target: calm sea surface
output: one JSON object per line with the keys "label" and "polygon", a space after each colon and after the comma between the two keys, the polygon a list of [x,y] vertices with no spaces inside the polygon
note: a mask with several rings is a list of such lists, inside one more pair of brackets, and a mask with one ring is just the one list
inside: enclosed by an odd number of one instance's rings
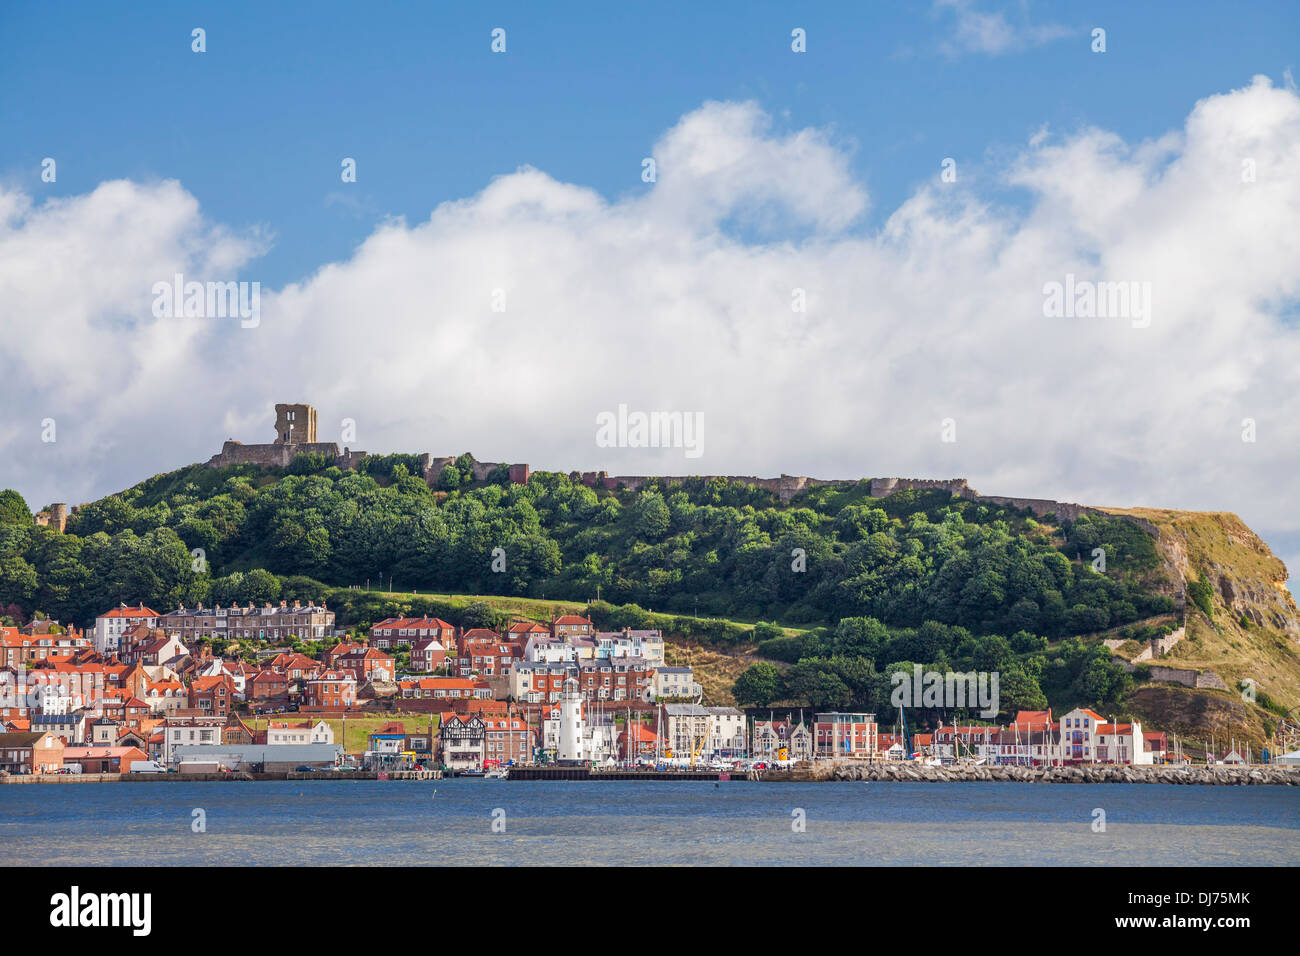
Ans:
{"label": "calm sea surface", "polygon": [[[785,864],[1300,865],[1300,788],[1215,786],[834,783],[794,784],[667,782],[516,782],[476,779],[425,782],[338,781],[0,786],[0,865],[115,865],[652,864]],[[202,809],[207,832],[192,832],[195,809]],[[1105,812],[1105,832],[1093,832],[1097,808]],[[805,832],[794,831],[801,810]]]}

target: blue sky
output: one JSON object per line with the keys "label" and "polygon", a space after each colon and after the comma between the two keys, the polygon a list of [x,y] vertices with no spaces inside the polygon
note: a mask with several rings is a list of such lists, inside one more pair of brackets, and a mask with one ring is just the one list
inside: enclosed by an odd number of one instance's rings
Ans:
{"label": "blue sky", "polygon": [[[266,282],[285,283],[346,255],[387,215],[422,221],[438,203],[474,194],[492,178],[529,163],[562,181],[586,184],[610,199],[642,188],[639,164],[661,132],[706,100],[755,100],[780,126],[825,128],[852,152],[853,173],[873,196],[861,229],[876,226],[949,155],[975,175],[987,157],[1021,145],[1045,124],[1061,134],[1094,123],[1135,141],[1178,127],[1193,100],[1243,84],[1257,71],[1279,78],[1296,59],[1300,3],[1065,4],[975,4],[975,11],[999,13],[1017,30],[1058,26],[1066,35],[1037,45],[1016,43],[1000,54],[952,48],[960,10],[927,4],[825,3],[805,10],[788,3],[535,4],[336,3],[96,4],[6,5],[0,11],[0,176],[41,196],[81,194],[105,179],[180,179],[210,218],[236,228],[263,226],[275,239],[257,272]],[[342,191],[338,165],[344,156],[359,161],[356,188]],[[40,160],[49,155],[59,162],[56,184],[39,182]],[[1089,34],[1094,25],[1107,29],[1107,53],[1091,53]],[[207,31],[207,53],[190,51],[190,30],[199,25]],[[507,29],[507,53],[490,53],[490,30]],[[808,53],[790,52],[792,28],[807,30]]]}
{"label": "blue sky", "polygon": [[[1300,566],[1295,449],[1300,446],[1299,99],[1295,94],[1298,2],[1140,4],[939,0],[922,3],[491,3],[67,3],[0,6],[0,295],[12,411],[0,424],[0,486],[18,487],[33,504],[86,501],[217,451],[223,439],[266,440],[274,401],[311,401],[326,421],[358,421],[358,447],[525,460],[539,468],[651,473],[967,476],[982,493],[1238,512],[1293,566]],[[263,283],[266,317],[254,333],[150,318],[149,288],[181,270]],[[1162,310],[1150,329],[1043,322],[1042,284],[1091,268],[1104,279],[1151,280]],[[593,444],[592,416],[622,404],[708,413],[709,454],[698,462]],[[520,397],[499,384],[512,372],[582,369],[582,386]],[[654,186],[641,181],[643,157],[671,157]],[[962,441],[940,446],[936,422],[958,417]],[[959,161],[960,188],[938,186],[943,158]],[[68,422],[57,445],[42,443],[36,422]],[[495,285],[511,290],[509,315],[485,308]],[[809,292],[807,319],[791,320],[791,287]],[[1260,165],[1256,188],[1242,189],[1242,158]],[[770,204],[793,214],[755,224],[751,213]],[[1258,443],[1239,440],[1245,418],[1259,421]],[[343,158],[356,159],[358,182],[340,182]],[[47,374],[53,342],[69,374]],[[791,52],[792,29],[806,30],[807,53]],[[41,181],[43,158],[57,160],[57,181]],[[191,52],[193,28],[206,30],[206,53]],[[506,30],[506,53],[489,49],[496,27]],[[1106,52],[1091,51],[1095,27],[1106,30]]]}

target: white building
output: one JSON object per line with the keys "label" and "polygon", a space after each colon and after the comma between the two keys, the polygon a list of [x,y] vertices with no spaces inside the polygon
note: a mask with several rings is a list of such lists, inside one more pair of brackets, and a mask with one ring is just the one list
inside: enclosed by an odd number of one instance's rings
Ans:
{"label": "white building", "polygon": [[747,723],[744,714],[735,707],[707,707],[693,704],[666,704],[662,709],[665,746],[675,759],[682,758],[707,761],[716,755],[738,755],[747,751]]}
{"label": "white building", "polygon": [[564,681],[564,689],[559,702],[559,723],[556,754],[559,761],[581,761],[589,758],[583,746],[586,726],[585,715],[585,703],[579,690],[577,681],[571,678]]}
{"label": "white building", "polygon": [[530,635],[525,645],[523,659],[531,663],[567,663],[575,661],[577,657],[577,647],[565,640],[553,637],[548,633]]}
{"label": "white building", "polygon": [[1136,721],[1129,723],[1109,722],[1092,710],[1077,708],[1061,717],[1056,758],[1067,763],[1153,764],[1153,755],[1145,746],[1141,724]]}
{"label": "white building", "polygon": [[653,692],[657,698],[692,698],[700,695],[702,688],[694,681],[692,669],[688,667],[674,667],[656,666],[654,674]]}
{"label": "white building", "polygon": [[224,720],[209,716],[177,714],[169,717],[164,730],[162,760],[166,763],[172,762],[176,747],[184,746],[221,745]]}
{"label": "white building", "polygon": [[616,753],[616,726],[612,716],[592,711],[593,706],[582,696],[576,680],[569,678],[564,683],[564,690],[558,703],[544,712],[542,727],[541,748],[554,753],[557,760],[589,762],[600,765],[614,762]]}
{"label": "white building", "polygon": [[625,657],[644,658],[651,666],[658,667],[664,663],[664,642],[661,631],[655,630],[638,630],[626,629],[618,632],[598,632],[595,636],[595,654],[597,658],[618,658]]}
{"label": "white building", "polygon": [[160,616],[157,612],[143,606],[128,607],[124,604],[97,617],[94,636],[94,644],[97,651],[106,654],[114,653],[119,650],[123,633],[136,626],[143,625],[151,629],[157,627]]}
{"label": "white building", "polygon": [[531,703],[556,703],[560,700],[564,681],[576,677],[579,672],[574,664],[560,662],[552,663],[515,660],[508,671],[510,693],[517,701]]}
{"label": "white building", "polygon": [[267,746],[276,746],[310,744],[334,744],[334,734],[331,726],[325,720],[318,720],[314,725],[309,721],[297,723],[273,721],[268,726],[266,740]]}
{"label": "white building", "polygon": [[721,752],[731,756],[738,756],[747,750],[746,718],[741,711],[733,707],[713,707],[708,709],[711,717],[708,745],[709,754]]}

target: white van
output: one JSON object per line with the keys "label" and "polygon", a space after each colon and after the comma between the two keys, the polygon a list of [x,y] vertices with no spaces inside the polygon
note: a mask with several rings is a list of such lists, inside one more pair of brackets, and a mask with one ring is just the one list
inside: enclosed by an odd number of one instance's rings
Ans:
{"label": "white van", "polygon": [[130,765],[130,772],[135,773],[165,773],[169,771],[161,762],[150,760],[132,761]]}

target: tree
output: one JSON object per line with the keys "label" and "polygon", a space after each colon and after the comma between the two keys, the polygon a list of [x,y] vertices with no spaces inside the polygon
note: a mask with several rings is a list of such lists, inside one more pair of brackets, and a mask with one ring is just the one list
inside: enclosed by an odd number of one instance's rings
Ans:
{"label": "tree", "polygon": [[769,662],[760,662],[751,666],[738,677],[733,686],[733,695],[740,706],[767,706],[780,697],[781,691],[781,675],[776,666]]}
{"label": "tree", "polygon": [[1006,638],[999,635],[990,635],[980,641],[974,656],[974,663],[977,670],[988,672],[1001,672],[1010,666],[1014,661],[1015,657],[1010,643]]}
{"label": "tree", "polygon": [[0,604],[15,604],[26,607],[37,590],[39,584],[36,569],[20,556],[10,556],[0,559]]}
{"label": "tree", "polygon": [[492,629],[496,627],[497,615],[491,606],[485,602],[473,602],[465,608],[461,615],[461,626],[465,629],[483,628]]}
{"label": "tree", "polygon": [[474,457],[469,453],[464,453],[455,459],[455,466],[460,474],[461,484],[469,484],[473,479],[473,471]]}
{"label": "tree", "polygon": [[31,525],[33,520],[32,514],[25,500],[18,492],[11,489],[0,490],[0,525],[9,524],[23,526]]}
{"label": "tree", "polygon": [[648,539],[657,540],[663,537],[668,530],[671,517],[669,509],[660,493],[653,491],[640,493],[632,510],[634,526],[637,533]]}
{"label": "tree", "polygon": [[452,465],[448,465],[441,470],[438,480],[438,489],[444,491],[453,491],[459,488],[461,483],[461,472]]}
{"label": "tree", "polygon": [[784,678],[786,697],[806,701],[811,707],[845,707],[852,696],[851,690],[826,660],[806,658],[786,671]]}
{"label": "tree", "polygon": [[1010,715],[1019,710],[1042,710],[1047,708],[1048,702],[1040,687],[1036,678],[1029,674],[1019,665],[1013,665],[999,672],[999,693],[1000,713]]}
{"label": "tree", "polygon": [[274,602],[279,599],[281,588],[279,579],[268,571],[259,568],[248,572],[243,577],[240,588],[244,600],[252,602],[256,606]]}

